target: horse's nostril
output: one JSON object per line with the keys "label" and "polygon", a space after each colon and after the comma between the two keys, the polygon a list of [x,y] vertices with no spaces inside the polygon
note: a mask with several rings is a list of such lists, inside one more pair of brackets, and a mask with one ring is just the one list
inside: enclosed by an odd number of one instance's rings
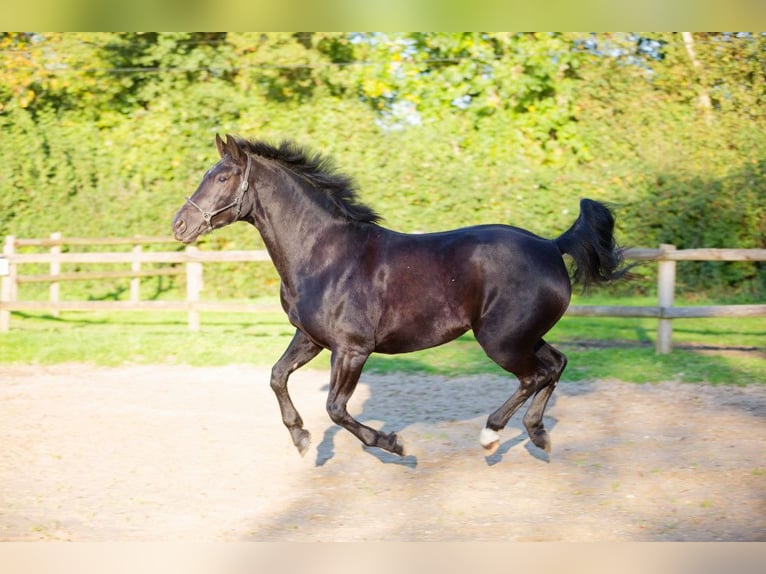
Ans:
{"label": "horse's nostril", "polygon": [[183,232],[186,228],[186,224],[184,220],[180,219],[181,220],[176,221],[174,225],[175,231],[181,233],[179,232]]}

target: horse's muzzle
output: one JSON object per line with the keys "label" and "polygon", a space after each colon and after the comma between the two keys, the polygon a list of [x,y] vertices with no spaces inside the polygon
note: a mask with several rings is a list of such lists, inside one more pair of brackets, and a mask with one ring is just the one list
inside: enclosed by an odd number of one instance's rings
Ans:
{"label": "horse's muzzle", "polygon": [[193,242],[196,237],[187,233],[187,225],[184,219],[179,217],[174,220],[172,226],[173,231],[175,239],[180,242],[187,244]]}
{"label": "horse's muzzle", "polygon": [[178,219],[178,220],[174,222],[173,228],[176,235],[177,240],[178,239],[180,234],[184,234],[183,233],[186,229],[186,224],[184,220],[182,219]]}

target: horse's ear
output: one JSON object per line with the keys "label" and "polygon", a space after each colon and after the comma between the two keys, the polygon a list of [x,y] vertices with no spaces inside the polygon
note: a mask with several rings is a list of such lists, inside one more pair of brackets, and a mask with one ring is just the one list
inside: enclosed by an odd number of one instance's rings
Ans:
{"label": "horse's ear", "polygon": [[219,154],[222,159],[226,153],[225,145],[223,141],[218,134],[216,134],[215,143]]}
{"label": "horse's ear", "polygon": [[243,154],[239,146],[234,137],[227,133],[226,140],[225,149],[234,160],[237,161],[241,160],[243,158]]}

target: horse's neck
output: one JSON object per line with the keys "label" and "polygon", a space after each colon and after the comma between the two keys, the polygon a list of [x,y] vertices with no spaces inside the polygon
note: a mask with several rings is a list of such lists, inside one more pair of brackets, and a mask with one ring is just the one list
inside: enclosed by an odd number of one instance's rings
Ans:
{"label": "horse's neck", "polygon": [[313,268],[319,263],[316,259],[316,255],[319,251],[326,253],[336,245],[343,249],[359,244],[360,226],[349,223],[330,213],[318,203],[307,197],[297,184],[272,181],[255,185],[258,190],[256,202],[250,220],[260,232],[272,260],[284,283],[294,284],[298,276],[305,275],[307,269]]}

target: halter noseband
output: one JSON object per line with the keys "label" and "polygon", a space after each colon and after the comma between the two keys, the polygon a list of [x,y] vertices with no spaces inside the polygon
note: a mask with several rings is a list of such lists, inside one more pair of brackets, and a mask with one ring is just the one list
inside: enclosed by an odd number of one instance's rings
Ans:
{"label": "halter noseband", "polygon": [[185,198],[188,203],[199,211],[208,227],[208,231],[213,231],[212,218],[221,213],[233,207],[237,207],[234,221],[238,220],[241,213],[241,208],[244,195],[249,188],[249,179],[252,162],[252,157],[248,152],[247,157],[247,164],[245,172],[239,187],[238,193],[234,201],[221,208],[211,212],[206,211],[188,197]]}

